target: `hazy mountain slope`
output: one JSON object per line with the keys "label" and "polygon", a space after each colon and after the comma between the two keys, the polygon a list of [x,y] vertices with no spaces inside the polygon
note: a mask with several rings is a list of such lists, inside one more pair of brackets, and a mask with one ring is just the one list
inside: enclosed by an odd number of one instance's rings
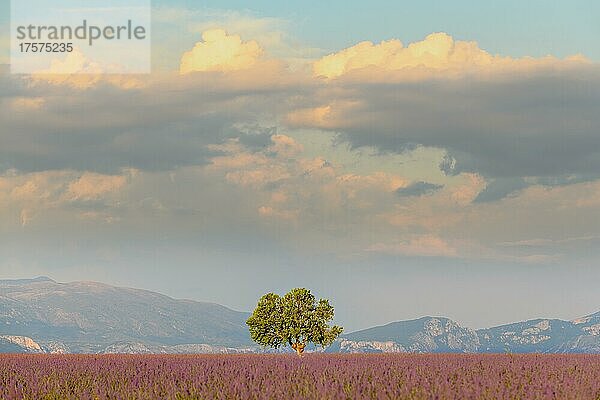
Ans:
{"label": "hazy mountain slope", "polygon": [[248,314],[231,310],[225,307],[215,304],[175,299],[149,291],[117,287],[91,282],[58,283],[46,278],[32,280],[0,281],[0,334],[22,335],[30,337],[63,342],[73,351],[97,351],[116,342],[125,341],[138,341],[159,345],[202,344],[229,346],[242,346],[250,344],[245,323]]}

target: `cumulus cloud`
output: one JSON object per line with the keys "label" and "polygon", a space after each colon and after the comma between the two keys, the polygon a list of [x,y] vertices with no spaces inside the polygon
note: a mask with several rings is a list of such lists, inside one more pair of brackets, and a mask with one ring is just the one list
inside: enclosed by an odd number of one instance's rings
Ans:
{"label": "cumulus cloud", "polygon": [[428,35],[424,40],[404,46],[401,41],[394,39],[375,44],[371,42],[362,42],[336,53],[328,55],[315,62],[313,67],[315,75],[331,79],[353,74],[355,78],[368,81],[398,79],[421,79],[435,77],[445,78],[462,76],[474,73],[490,72],[523,71],[546,67],[564,67],[588,62],[583,56],[577,55],[561,60],[550,56],[538,59],[527,57],[519,59],[491,54],[479,48],[476,41],[456,41],[448,34],[441,32]]}
{"label": "cumulus cloud", "polygon": [[226,72],[247,69],[254,66],[263,54],[263,50],[255,40],[244,42],[239,35],[230,35],[222,29],[214,29],[203,32],[202,37],[202,42],[197,42],[193,49],[183,54],[180,67],[180,74],[186,74],[192,72],[209,72],[213,71]]}

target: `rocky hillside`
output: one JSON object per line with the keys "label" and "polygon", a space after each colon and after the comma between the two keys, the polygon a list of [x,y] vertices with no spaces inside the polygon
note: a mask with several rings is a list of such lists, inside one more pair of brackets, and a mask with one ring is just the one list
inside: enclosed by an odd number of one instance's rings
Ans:
{"label": "rocky hillside", "polygon": [[419,319],[408,321],[397,322],[352,333],[345,335],[339,343],[339,351],[345,352],[349,351],[390,352],[396,351],[407,352],[475,352],[479,347],[479,339],[477,334],[474,330],[462,327],[450,319],[439,317],[424,317]]}
{"label": "rocky hillside", "polygon": [[410,321],[397,322],[352,333],[341,338],[330,350],[345,352],[459,352],[470,353],[474,352],[493,353],[600,353],[600,312],[592,315],[572,321],[566,321],[555,319],[538,319],[499,326],[487,329],[474,330],[460,326],[455,322],[446,318],[436,317],[426,317]]}
{"label": "rocky hillside", "polygon": [[539,319],[528,321],[515,323],[477,331],[481,341],[480,351],[485,352],[541,353],[558,352],[566,352],[577,349],[571,347],[569,343],[585,334],[579,327],[571,322],[553,319]]}
{"label": "rocky hillside", "polygon": [[44,353],[47,351],[42,348],[39,344],[29,337],[8,335],[0,335],[0,353]]}

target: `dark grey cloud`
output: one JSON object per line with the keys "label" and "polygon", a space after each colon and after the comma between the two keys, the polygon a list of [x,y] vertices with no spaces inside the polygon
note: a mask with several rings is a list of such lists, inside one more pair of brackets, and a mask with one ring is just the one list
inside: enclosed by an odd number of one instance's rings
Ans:
{"label": "dark grey cloud", "polygon": [[[454,80],[433,80],[415,83],[359,84],[331,83],[331,88],[320,93],[314,105],[331,104],[334,123],[332,130],[342,132],[342,136],[354,146],[373,146],[385,152],[403,152],[417,145],[447,149],[448,157],[442,162],[441,169],[447,173],[476,172],[490,178],[514,178],[537,177],[549,183],[562,177],[573,176],[595,179],[600,175],[600,114],[597,109],[600,102],[600,68],[596,66],[584,66],[571,70],[538,72],[486,80],[473,78],[465,78]],[[342,84],[346,90],[338,90]]]}
{"label": "dark grey cloud", "polygon": [[396,193],[402,197],[413,197],[433,194],[437,191],[443,188],[443,185],[435,184],[421,181],[413,183],[406,187],[397,189]]}
{"label": "dark grey cloud", "polygon": [[[268,142],[276,129],[261,127],[258,120],[274,118],[283,103],[282,98],[294,92],[292,87],[288,92],[281,89],[248,91],[210,85],[198,78],[169,77],[164,81],[151,81],[147,87],[125,90],[107,83],[85,90],[74,89],[64,85],[39,84],[33,85],[23,78],[5,73],[0,73],[0,123],[0,171],[12,168],[27,172],[57,169],[88,170],[109,173],[131,167],[146,170],[168,170],[187,165],[201,165],[216,154],[209,145],[222,143],[226,140],[236,138],[249,147],[259,149]],[[44,98],[44,104],[40,109],[12,108],[10,102],[24,98]]]}
{"label": "dark grey cloud", "polygon": [[240,143],[247,147],[249,149],[258,151],[266,148],[272,144],[271,137],[277,133],[277,127],[262,127],[258,125],[253,125],[253,126],[241,128],[232,132],[232,137],[239,139]]}
{"label": "dark grey cloud", "polygon": [[[214,155],[209,146],[235,137],[249,149],[258,151],[269,145],[271,136],[277,132],[277,127],[262,126],[264,120],[275,122],[294,109],[331,104],[338,126],[330,127],[354,147],[373,146],[383,152],[404,152],[421,145],[445,149],[448,154],[439,167],[446,173],[477,172],[493,182],[478,200],[495,199],[501,192],[510,193],[505,182],[551,185],[568,184],[600,178],[600,114],[596,111],[600,100],[600,69],[592,65],[575,70],[538,73],[487,80],[472,78],[452,80],[435,80],[413,83],[358,84],[345,82],[236,89],[230,86],[213,84],[208,77],[173,77],[162,81],[153,77],[149,86],[139,89],[125,90],[106,84],[82,91],[63,86],[43,85],[30,86],[26,80],[0,71],[0,170],[14,168],[25,171],[68,169],[114,172],[126,166],[147,170],[168,170],[187,165],[201,165]],[[20,97],[43,97],[47,103],[41,109],[18,112],[5,105]]]}

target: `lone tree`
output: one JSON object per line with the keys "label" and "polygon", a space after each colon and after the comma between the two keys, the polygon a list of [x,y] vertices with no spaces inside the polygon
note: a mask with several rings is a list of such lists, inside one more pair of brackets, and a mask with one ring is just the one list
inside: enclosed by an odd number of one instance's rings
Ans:
{"label": "lone tree", "polygon": [[310,290],[303,288],[295,288],[282,297],[273,293],[268,293],[261,297],[255,310],[246,322],[249,327],[251,338],[258,344],[275,348],[290,345],[301,357],[307,344],[312,343],[325,347],[331,344],[344,329],[338,326],[329,326],[328,322],[334,318],[334,309],[327,299],[321,299],[317,302]]}

